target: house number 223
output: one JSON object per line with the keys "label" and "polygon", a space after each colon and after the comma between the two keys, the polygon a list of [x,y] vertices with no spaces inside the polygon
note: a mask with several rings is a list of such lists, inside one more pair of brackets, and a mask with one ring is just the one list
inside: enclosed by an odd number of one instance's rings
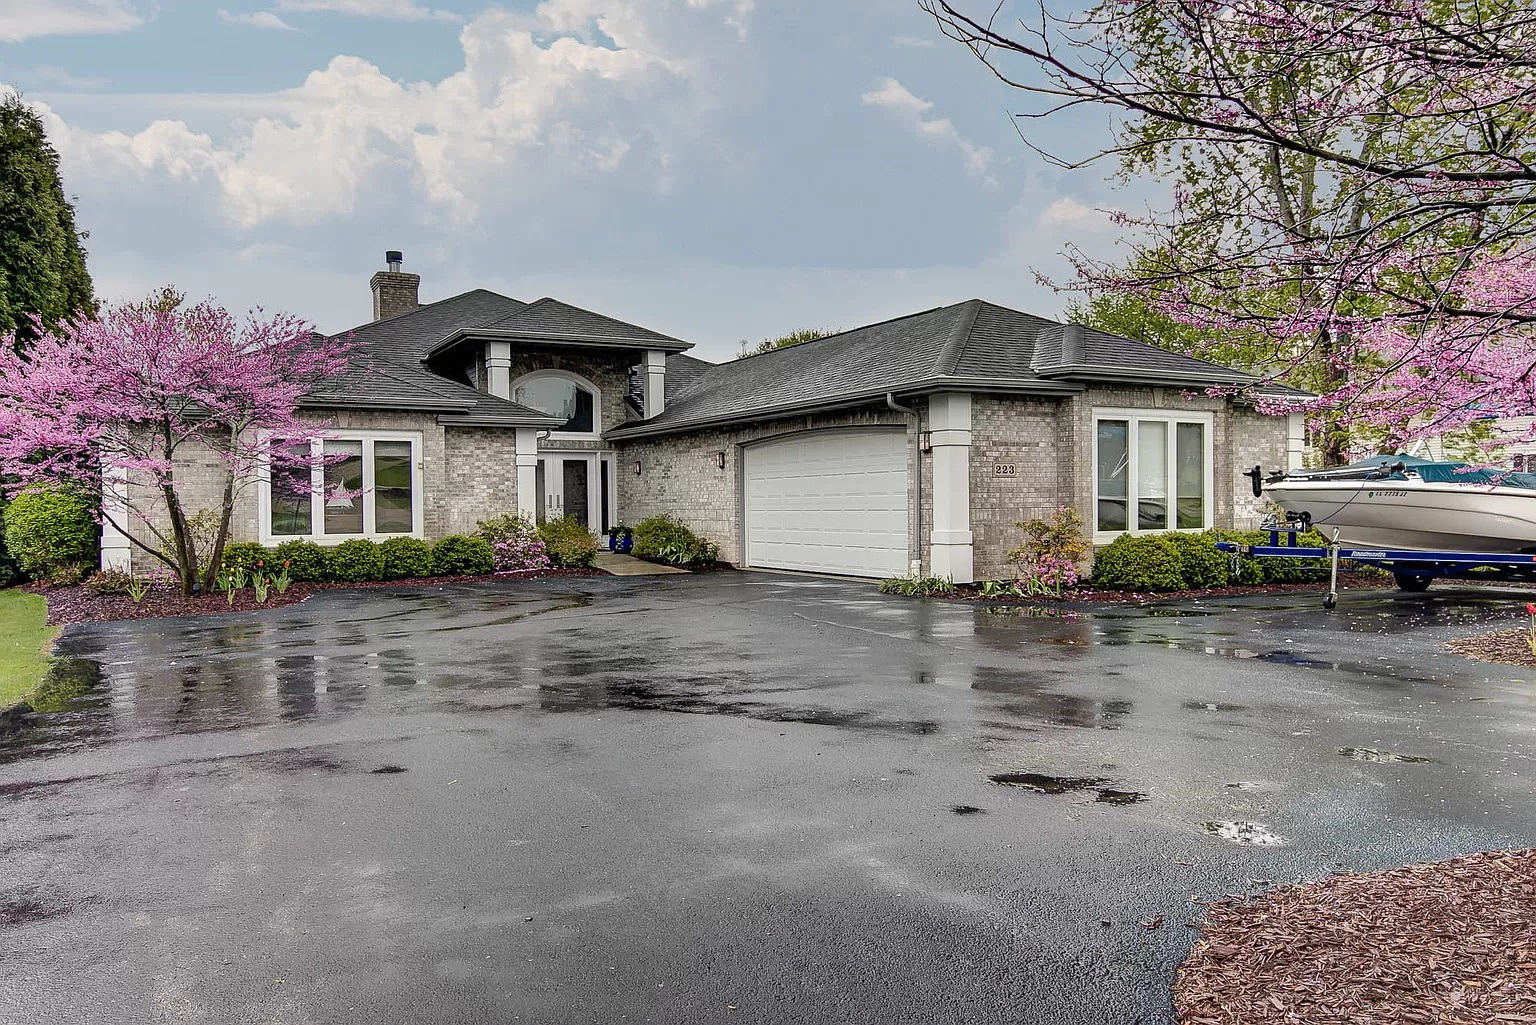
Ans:
{"label": "house number 223", "polygon": [[993,476],[996,478],[1015,478],[1017,475],[1017,464],[1009,462],[996,462],[994,465]]}

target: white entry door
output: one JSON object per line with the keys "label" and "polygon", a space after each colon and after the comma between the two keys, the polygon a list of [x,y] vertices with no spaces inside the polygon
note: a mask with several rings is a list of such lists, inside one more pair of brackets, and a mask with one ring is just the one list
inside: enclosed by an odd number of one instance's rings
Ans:
{"label": "white entry door", "polygon": [[744,451],[746,565],[755,567],[803,570],[867,577],[903,576],[909,571],[909,519],[907,441],[905,429],[846,429],[813,433],[747,447]]}
{"label": "white entry door", "polygon": [[536,478],[538,517],[541,522],[570,516],[596,534],[606,528],[604,502],[608,489],[603,487],[602,470],[606,460],[600,463],[598,453],[550,453],[539,456]]}

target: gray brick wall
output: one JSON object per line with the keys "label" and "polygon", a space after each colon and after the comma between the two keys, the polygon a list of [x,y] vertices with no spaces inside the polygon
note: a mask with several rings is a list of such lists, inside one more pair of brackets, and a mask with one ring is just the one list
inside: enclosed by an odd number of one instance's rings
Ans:
{"label": "gray brick wall", "polygon": [[[972,402],[971,516],[974,538],[973,566],[977,579],[1003,578],[1013,574],[1007,553],[1018,546],[1023,535],[1015,523],[1038,517],[1049,517],[1060,504],[1074,505],[1070,467],[1062,455],[1072,450],[1070,431],[1075,427],[1064,402],[1056,399],[1012,398],[976,395]],[[995,477],[993,468],[1000,462],[1017,467],[1017,477]]]}
{"label": "gray brick wall", "polygon": [[[559,369],[580,376],[597,386],[601,393],[600,430],[606,431],[634,417],[625,400],[629,387],[629,369],[640,361],[640,353],[627,353],[616,355],[590,355],[552,350],[527,349],[518,347],[512,351],[510,376],[513,383],[525,375],[538,370]],[[545,449],[596,450],[612,447],[601,441],[547,440],[540,445]]]}

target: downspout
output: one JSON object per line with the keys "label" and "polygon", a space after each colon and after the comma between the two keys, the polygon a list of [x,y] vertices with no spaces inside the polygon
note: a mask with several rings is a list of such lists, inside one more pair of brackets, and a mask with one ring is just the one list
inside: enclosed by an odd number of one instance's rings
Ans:
{"label": "downspout", "polygon": [[921,576],[922,544],[922,516],[923,474],[921,444],[921,418],[919,410],[914,407],[901,405],[895,400],[894,392],[886,392],[886,403],[891,410],[912,416],[913,427],[911,444],[913,457],[914,477],[911,519],[913,526],[913,536],[909,545],[910,574],[914,576]]}

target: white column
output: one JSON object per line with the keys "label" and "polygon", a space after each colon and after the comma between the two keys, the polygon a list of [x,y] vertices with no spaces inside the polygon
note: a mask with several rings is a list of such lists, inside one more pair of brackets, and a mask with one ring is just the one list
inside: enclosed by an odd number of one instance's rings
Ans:
{"label": "white column", "polygon": [[1305,435],[1305,415],[1300,413],[1293,413],[1288,415],[1287,459],[1287,470],[1303,469],[1306,442]]}
{"label": "white column", "polygon": [[132,560],[132,545],[126,536],[109,522],[108,517],[120,524],[128,523],[128,471],[123,467],[107,465],[104,460],[102,469],[103,479],[103,513],[100,562],[103,571],[131,572]]}
{"label": "white column", "polygon": [[665,410],[665,393],[666,353],[658,350],[647,350],[641,368],[644,415],[648,419],[659,415]]}
{"label": "white column", "polygon": [[511,355],[511,343],[494,341],[486,344],[485,355],[487,370],[487,393],[505,399],[511,400],[511,381],[510,377]]}
{"label": "white column", "polygon": [[538,430],[533,428],[518,428],[515,433],[517,496],[517,510],[519,515],[535,521],[538,517],[536,472],[538,459],[537,446]]}
{"label": "white column", "polygon": [[973,537],[970,521],[970,493],[971,397],[968,393],[940,393],[931,397],[929,409],[929,425],[932,473],[932,524],[930,556],[931,571],[934,576],[950,578],[955,583],[973,583]]}

